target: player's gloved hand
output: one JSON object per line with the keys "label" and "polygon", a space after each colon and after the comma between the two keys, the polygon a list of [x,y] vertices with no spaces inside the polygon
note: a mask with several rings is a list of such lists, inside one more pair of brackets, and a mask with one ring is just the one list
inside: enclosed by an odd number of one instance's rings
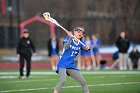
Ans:
{"label": "player's gloved hand", "polygon": [[86,51],[90,51],[91,49],[90,48]]}

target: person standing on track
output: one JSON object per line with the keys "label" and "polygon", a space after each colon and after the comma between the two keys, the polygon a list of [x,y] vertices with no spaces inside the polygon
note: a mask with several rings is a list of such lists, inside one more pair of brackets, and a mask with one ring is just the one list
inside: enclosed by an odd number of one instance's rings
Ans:
{"label": "person standing on track", "polygon": [[35,51],[36,53],[35,47],[33,42],[29,36],[29,31],[26,29],[24,29],[23,37],[21,38],[17,45],[17,56],[19,59],[20,65],[20,69],[19,67],[20,74],[19,79],[23,78],[24,74],[23,71],[25,60],[26,62],[26,68],[27,70],[26,77],[29,78],[31,69],[31,63],[32,51],[34,56],[35,55],[36,55]]}
{"label": "person standing on track", "polygon": [[[84,78],[75,64],[75,58],[76,58],[78,54],[80,49],[82,48],[88,51],[89,49],[89,47],[88,46],[84,46],[77,40],[73,38],[75,37],[72,37],[70,33],[66,33],[70,36],[65,38],[64,39],[64,46],[62,54],[59,59],[57,66],[57,71],[55,71],[59,74],[60,78],[60,82],[56,85],[56,88],[55,88],[53,93],[59,93],[59,92],[66,81],[66,79],[67,75],[71,76],[73,78],[78,81],[81,85],[83,89],[83,92],[85,93],[89,93],[89,90],[87,86]],[[84,28],[80,27],[77,27],[73,29],[73,34],[76,38],[81,39],[83,35],[84,31]]]}
{"label": "person standing on track", "polygon": [[55,37],[57,36],[51,36],[51,37],[48,42],[47,44],[48,46],[48,56],[52,57],[51,58],[51,60],[52,70],[56,70],[56,65],[58,61],[59,49],[59,42],[57,38]]}
{"label": "person standing on track", "polygon": [[99,51],[100,43],[101,43],[99,39],[98,39],[96,35],[93,34],[92,37],[91,44],[92,52],[91,50],[93,57],[94,55],[96,68],[94,69],[99,70],[100,68],[100,64]]}
{"label": "person standing on track", "polygon": [[[91,51],[86,51],[85,54],[85,58],[86,66],[86,70],[91,70],[92,69],[91,60]],[[91,41],[89,36],[86,36],[86,41],[85,42],[88,47],[91,47]]]}
{"label": "person standing on track", "polygon": [[[77,66],[78,68],[82,70],[85,70],[86,66],[85,57],[85,53],[86,51],[82,49],[79,51],[79,54],[77,58],[77,63],[78,61]],[[81,41],[85,43],[85,38],[84,35],[81,39]]]}
{"label": "person standing on track", "polygon": [[130,42],[127,37],[125,32],[123,31],[121,32],[120,32],[119,36],[116,41],[116,45],[119,51],[119,69],[122,70],[127,70],[127,65],[129,61],[128,60],[128,54],[127,53],[130,46]]}

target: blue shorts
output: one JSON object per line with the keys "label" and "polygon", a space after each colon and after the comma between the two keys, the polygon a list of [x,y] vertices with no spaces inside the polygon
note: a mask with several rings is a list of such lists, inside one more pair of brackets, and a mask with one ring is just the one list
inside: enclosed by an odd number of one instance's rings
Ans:
{"label": "blue shorts", "polygon": [[93,49],[92,51],[94,55],[98,54],[98,52],[99,54],[98,49]]}
{"label": "blue shorts", "polygon": [[79,54],[82,56],[86,55],[85,54],[85,50],[80,50]]}
{"label": "blue shorts", "polygon": [[57,55],[57,53],[56,49],[52,49],[51,54],[52,55]]}
{"label": "blue shorts", "polygon": [[91,51],[85,51],[85,55],[90,56],[91,55]]}

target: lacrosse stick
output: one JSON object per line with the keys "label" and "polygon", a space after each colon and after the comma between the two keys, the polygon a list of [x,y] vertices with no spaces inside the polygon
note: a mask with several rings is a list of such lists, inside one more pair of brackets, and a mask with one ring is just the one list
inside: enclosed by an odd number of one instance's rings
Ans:
{"label": "lacrosse stick", "polygon": [[[49,21],[53,23],[62,29],[67,33],[69,33],[69,31],[67,30],[58,23],[54,18],[50,17],[50,13],[49,12],[45,12],[44,14],[43,12],[43,15],[45,19],[45,20]],[[74,36],[72,35],[70,35],[73,37],[77,40],[84,46],[86,45]]]}

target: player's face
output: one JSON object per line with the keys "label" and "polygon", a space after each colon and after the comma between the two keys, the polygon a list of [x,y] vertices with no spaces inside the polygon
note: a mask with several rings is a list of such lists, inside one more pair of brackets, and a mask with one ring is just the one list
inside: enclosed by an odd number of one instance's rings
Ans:
{"label": "player's face", "polygon": [[135,46],[133,49],[133,52],[137,52],[137,48]]}
{"label": "player's face", "polygon": [[92,35],[92,39],[95,40],[96,38],[96,36],[94,35]]}
{"label": "player's face", "polygon": [[86,38],[86,41],[90,41],[90,37],[88,35]]}
{"label": "player's face", "polygon": [[52,39],[54,42],[56,39],[56,37],[53,36]]}
{"label": "player's face", "polygon": [[74,31],[74,36],[79,39],[83,37],[83,31],[79,29],[79,30]]}

